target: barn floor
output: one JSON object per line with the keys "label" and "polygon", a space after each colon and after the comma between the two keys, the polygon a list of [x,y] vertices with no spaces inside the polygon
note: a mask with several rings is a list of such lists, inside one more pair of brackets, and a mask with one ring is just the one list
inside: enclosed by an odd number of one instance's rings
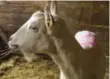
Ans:
{"label": "barn floor", "polygon": [[59,71],[57,67],[52,60],[48,59],[37,58],[37,59],[36,61],[32,63],[28,63],[25,61],[24,61],[23,57],[15,56],[14,57],[10,57],[10,58],[4,61],[0,62],[0,79],[58,79],[58,77]]}

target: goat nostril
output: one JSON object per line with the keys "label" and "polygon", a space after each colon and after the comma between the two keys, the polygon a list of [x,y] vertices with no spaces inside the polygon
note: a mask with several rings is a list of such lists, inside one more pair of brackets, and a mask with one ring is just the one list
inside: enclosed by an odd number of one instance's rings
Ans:
{"label": "goat nostril", "polygon": [[9,40],[10,42],[12,39],[12,37],[10,37]]}

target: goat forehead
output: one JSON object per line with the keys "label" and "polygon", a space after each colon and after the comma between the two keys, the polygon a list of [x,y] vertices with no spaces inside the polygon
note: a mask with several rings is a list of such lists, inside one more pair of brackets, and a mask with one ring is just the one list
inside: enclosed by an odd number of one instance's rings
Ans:
{"label": "goat forehead", "polygon": [[43,12],[38,11],[36,12],[30,17],[29,22],[32,22],[30,23],[37,21],[35,22],[40,21],[41,21],[41,18],[43,21],[44,16]]}
{"label": "goat forehead", "polygon": [[32,16],[33,17],[39,18],[44,16],[44,13],[40,11],[36,11]]}

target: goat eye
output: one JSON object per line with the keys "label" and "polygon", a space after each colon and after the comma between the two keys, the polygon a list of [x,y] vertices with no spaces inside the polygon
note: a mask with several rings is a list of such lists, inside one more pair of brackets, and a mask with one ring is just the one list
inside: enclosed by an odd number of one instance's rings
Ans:
{"label": "goat eye", "polygon": [[38,27],[31,27],[29,28],[36,32],[38,32],[39,28],[38,30]]}

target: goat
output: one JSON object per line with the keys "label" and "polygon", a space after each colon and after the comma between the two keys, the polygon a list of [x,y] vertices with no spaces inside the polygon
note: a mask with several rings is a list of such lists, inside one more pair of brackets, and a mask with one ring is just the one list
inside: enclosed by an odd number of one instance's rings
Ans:
{"label": "goat", "polygon": [[17,30],[10,38],[9,43],[9,47],[12,49],[18,49],[23,52],[23,54],[27,61],[30,62],[35,59],[35,53],[44,53],[50,56],[53,60],[58,66],[60,70],[60,79],[104,79],[105,67],[105,58],[104,54],[101,50],[100,45],[99,47],[98,42],[97,40],[97,44],[93,47],[87,50],[84,50],[80,45],[73,35],[72,35],[68,29],[66,24],[64,20],[58,15],[56,2],[51,1],[50,10],[48,9],[48,5],[45,6],[44,11],[45,12],[37,11],[35,12],[26,23]]}

